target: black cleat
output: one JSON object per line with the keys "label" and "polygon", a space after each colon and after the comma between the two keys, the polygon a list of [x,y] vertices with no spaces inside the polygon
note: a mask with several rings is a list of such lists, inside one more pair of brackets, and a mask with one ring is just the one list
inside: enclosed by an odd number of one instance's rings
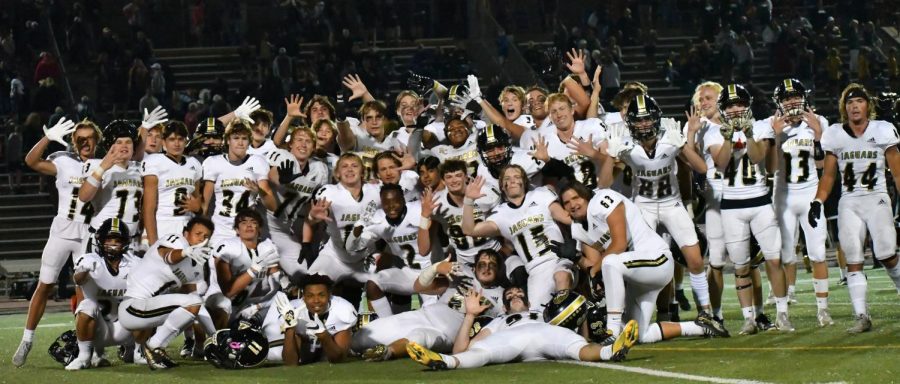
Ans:
{"label": "black cleat", "polygon": [[678,303],[681,310],[683,311],[687,311],[691,310],[691,306],[690,302],[686,296],[683,289],[677,289],[675,295],[675,297]]}
{"label": "black cleat", "polygon": [[765,314],[759,314],[756,318],[755,320],[757,324],[758,329],[762,331],[766,331],[775,328],[774,324],[773,324]]}
{"label": "black cleat", "polygon": [[714,337],[730,337],[730,334],[724,326],[725,325],[705,312],[700,312],[694,322],[706,331],[707,336]]}

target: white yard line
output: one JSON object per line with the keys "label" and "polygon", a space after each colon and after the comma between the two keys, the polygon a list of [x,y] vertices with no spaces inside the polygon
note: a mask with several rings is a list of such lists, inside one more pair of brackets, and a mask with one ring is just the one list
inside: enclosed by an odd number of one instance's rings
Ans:
{"label": "white yard line", "polygon": [[[41,324],[40,323],[39,328],[45,328],[68,327],[74,327],[74,323],[70,322],[66,323],[59,323]],[[16,326],[12,327],[4,327],[0,328],[0,330],[10,330],[23,329],[23,327],[21,326]]]}
{"label": "white yard line", "polygon": [[764,382],[754,380],[736,379],[688,374],[659,370],[615,364],[596,362],[568,361],[558,361],[561,363],[571,364],[623,371],[659,377],[704,382],[727,384],[763,384]]}

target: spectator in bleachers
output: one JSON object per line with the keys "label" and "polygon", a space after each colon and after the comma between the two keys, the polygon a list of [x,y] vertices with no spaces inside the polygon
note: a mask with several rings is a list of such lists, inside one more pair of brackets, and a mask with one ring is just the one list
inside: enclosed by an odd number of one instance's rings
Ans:
{"label": "spectator in bleachers", "polygon": [[735,60],[735,64],[738,70],[737,82],[746,82],[750,80],[753,72],[753,61],[754,55],[752,47],[745,34],[741,34],[732,45],[731,48]]}
{"label": "spectator in bleachers", "polygon": [[149,86],[150,76],[149,71],[142,60],[139,58],[135,58],[128,72],[128,90],[129,100],[128,105],[130,106],[137,105],[146,92]]}
{"label": "spectator in bleachers", "polygon": [[272,63],[272,73],[280,82],[282,87],[282,91],[286,93],[289,91],[293,74],[294,72],[293,65],[291,57],[287,55],[287,50],[283,47],[278,49],[278,54],[274,59]]}
{"label": "spectator in bleachers", "polygon": [[134,42],[132,45],[132,52],[134,57],[139,58],[145,62],[150,62],[153,57],[153,43],[146,35],[144,31],[138,31]]}
{"label": "spectator in bleachers", "polygon": [[837,48],[830,48],[828,56],[826,60],[825,65],[828,81],[828,90],[833,94],[839,94],[842,85],[841,81],[843,73],[843,62],[840,56]]}
{"label": "spectator in bleachers", "polygon": [[858,59],[860,52],[860,47],[862,44],[861,30],[858,21],[854,19],[850,21],[847,37],[847,43],[849,50],[849,69],[852,74],[857,72]]}
{"label": "spectator in bleachers", "polygon": [[601,75],[601,99],[604,104],[608,106],[612,99],[618,92],[620,88],[620,68],[613,59],[612,54],[606,53],[601,62],[603,69]]}
{"label": "spectator in bleachers", "polygon": [[91,120],[95,120],[95,110],[90,98],[86,95],[83,95],[76,106],[75,121],[81,121],[86,119]]}
{"label": "spectator in bleachers", "polygon": [[139,111],[150,111],[161,105],[159,99],[155,97],[153,93],[151,88],[147,88],[144,95],[140,100],[137,107]]}
{"label": "spectator in bleachers", "polygon": [[24,165],[23,162],[24,157],[23,152],[23,140],[20,127],[16,124],[12,124],[12,131],[7,134],[4,150],[6,157],[9,187],[10,191],[17,194],[22,193],[22,178]]}
{"label": "spectator in bleachers", "polygon": [[40,54],[40,59],[35,67],[33,79],[34,83],[37,83],[47,78],[51,78],[55,80],[59,80],[62,74],[60,67],[54,55],[45,51]]}
{"label": "spectator in bleachers", "polygon": [[651,29],[645,36],[644,42],[644,46],[645,64],[647,68],[651,70],[655,70],[656,68],[655,56],[658,37],[656,29]]}
{"label": "spectator in bleachers", "polygon": [[150,92],[156,99],[162,103],[165,99],[166,89],[166,82],[162,67],[159,63],[155,63],[151,66],[150,83],[149,88]]}
{"label": "spectator in bleachers", "polygon": [[27,104],[26,89],[23,81],[18,73],[14,72],[11,75],[9,95],[10,107],[10,111],[13,116],[17,116],[21,112],[26,110]]}

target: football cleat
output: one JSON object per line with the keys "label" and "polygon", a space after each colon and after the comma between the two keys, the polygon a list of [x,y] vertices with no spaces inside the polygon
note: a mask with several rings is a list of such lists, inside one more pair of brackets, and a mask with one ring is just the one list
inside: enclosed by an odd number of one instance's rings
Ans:
{"label": "football cleat", "polygon": [[847,285],[847,280],[846,276],[842,276],[839,281],[838,284],[838,285],[845,286]]}
{"label": "football cleat", "polygon": [[630,320],[625,326],[622,331],[616,339],[612,346],[612,357],[609,359],[616,362],[624,360],[628,352],[637,342],[639,337],[638,326],[637,322],[634,320]]}
{"label": "football cleat", "polygon": [[759,330],[766,331],[772,329],[774,326],[768,317],[764,314],[759,314],[755,319],[757,326]]}
{"label": "football cleat", "polygon": [[730,334],[724,326],[724,324],[718,321],[705,312],[700,312],[694,322],[705,330],[707,335],[713,337],[730,337]]}
{"label": "football cleat", "polygon": [[172,368],[177,366],[177,364],[169,358],[164,349],[161,348],[151,349],[145,345],[142,345],[141,348],[148,365],[151,370]]}
{"label": "football cleat", "polygon": [[675,297],[682,311],[687,311],[691,310],[691,306],[690,302],[687,297],[686,297],[683,289],[677,289],[676,292]]}
{"label": "football cleat", "polygon": [[866,332],[871,330],[872,324],[870,319],[868,315],[864,314],[857,315],[854,325],[847,329],[848,333],[854,334]]}
{"label": "football cleat", "polygon": [[818,309],[817,314],[817,318],[819,327],[824,327],[829,326],[835,324],[829,312],[826,308],[821,308],[823,309]]}
{"label": "football cleat", "polygon": [[107,358],[105,352],[97,352],[96,349],[92,355],[91,362],[92,367],[108,367],[112,365]]}
{"label": "football cleat", "polygon": [[183,345],[179,353],[180,357],[184,358],[188,358],[192,356],[194,350],[195,344],[195,339],[186,337]]}
{"label": "football cleat", "polygon": [[776,314],[775,329],[786,332],[791,332],[796,331],[792,324],[786,312],[781,312]]}
{"label": "football cleat", "polygon": [[386,361],[390,359],[391,355],[389,348],[383,344],[379,344],[375,346],[367,349],[362,353],[362,358],[367,361],[372,362],[377,362]]}
{"label": "football cleat", "polygon": [[[91,368],[91,360],[84,360],[76,359],[65,366],[65,371],[73,371],[87,369]],[[108,360],[106,364],[109,364]]]}
{"label": "football cleat", "polygon": [[757,333],[759,329],[757,323],[754,319],[746,319],[743,325],[740,330],[739,335],[751,335]]}
{"label": "football cleat", "polygon": [[12,363],[13,363],[15,367],[20,367],[24,365],[26,361],[28,355],[32,347],[32,342],[22,340],[19,345],[12,359]]}
{"label": "football cleat", "polygon": [[149,364],[147,360],[140,349],[132,349],[132,363],[138,365],[147,365]]}
{"label": "football cleat", "polygon": [[407,351],[410,357],[415,361],[427,367],[432,370],[445,370],[449,369],[447,363],[442,359],[441,355],[426,348],[414,342],[409,342],[407,345]]}

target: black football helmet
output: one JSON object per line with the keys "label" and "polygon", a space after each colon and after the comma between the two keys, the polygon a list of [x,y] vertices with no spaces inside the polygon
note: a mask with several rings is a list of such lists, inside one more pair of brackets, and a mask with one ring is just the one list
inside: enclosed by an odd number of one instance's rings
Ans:
{"label": "black football helmet", "polygon": [[126,120],[114,120],[105,126],[102,131],[102,136],[103,140],[101,146],[104,151],[108,151],[117,140],[119,138],[130,138],[134,144],[135,148],[139,142],[139,136],[137,127],[133,122]]}
{"label": "black football helmet", "polygon": [[78,356],[79,352],[76,335],[74,330],[68,330],[61,334],[50,346],[48,352],[54,360],[65,366],[72,362]]}
{"label": "black football helmet", "polygon": [[546,304],[543,315],[545,322],[555,325],[575,330],[584,322],[587,311],[586,299],[581,295],[568,289],[564,289],[554,293],[550,301]]}
{"label": "black football helmet", "polygon": [[[120,259],[127,251],[130,240],[130,235],[128,227],[119,219],[114,217],[104,220],[95,235],[97,253],[103,258]],[[109,247],[105,245],[106,241],[111,238],[118,238],[121,242],[121,247]]]}
{"label": "black football helmet", "polygon": [[[803,114],[808,106],[809,96],[809,91],[798,79],[789,78],[784,80],[774,89],[773,97],[778,109],[783,116],[799,116]],[[798,102],[785,106],[783,104],[787,99],[798,96],[802,99]]]}
{"label": "black football helmet", "polygon": [[588,300],[586,304],[587,306],[587,312],[585,316],[585,319],[588,324],[589,334],[591,341],[598,343],[602,343],[611,337],[614,338],[611,333],[607,331],[607,310],[605,300],[595,301]]}
{"label": "black football helmet", "polygon": [[215,118],[210,117],[200,122],[195,129],[194,136],[187,145],[185,153],[191,155],[206,157],[222,153],[224,149],[224,140],[225,126],[222,122]]}
{"label": "black football helmet", "polygon": [[377,313],[371,312],[362,312],[357,314],[357,320],[356,324],[352,327],[352,331],[355,332],[367,325],[378,319]]}
{"label": "black football helmet", "polygon": [[[752,96],[744,87],[738,84],[728,84],[720,93],[717,104],[721,119],[724,126],[728,126],[737,131],[751,128],[753,117],[751,106],[752,104]],[[739,105],[746,106],[745,110],[741,112],[726,113],[725,110],[731,105]]]}
{"label": "black football helmet", "polygon": [[[479,130],[476,142],[478,151],[484,164],[495,178],[499,177],[500,170],[504,167],[509,164],[512,158],[512,150],[511,139],[508,133],[500,127],[489,123],[484,129]],[[488,156],[486,152],[498,147],[506,148],[497,155]]]}
{"label": "black football helmet", "polygon": [[221,329],[205,341],[204,348],[204,358],[217,368],[228,369],[239,369],[256,367],[265,361],[268,353],[269,345],[268,341],[264,334],[258,329],[245,322],[241,322],[237,328]]}
{"label": "black football helmet", "polygon": [[630,131],[632,138],[637,141],[646,141],[656,138],[660,130],[660,123],[662,112],[657,102],[651,97],[644,94],[639,94],[630,102],[626,114],[626,124]]}
{"label": "black football helmet", "polygon": [[896,92],[886,91],[882,91],[877,95],[876,112],[876,119],[888,121],[892,123],[896,123],[896,118],[898,102],[900,98]]}

